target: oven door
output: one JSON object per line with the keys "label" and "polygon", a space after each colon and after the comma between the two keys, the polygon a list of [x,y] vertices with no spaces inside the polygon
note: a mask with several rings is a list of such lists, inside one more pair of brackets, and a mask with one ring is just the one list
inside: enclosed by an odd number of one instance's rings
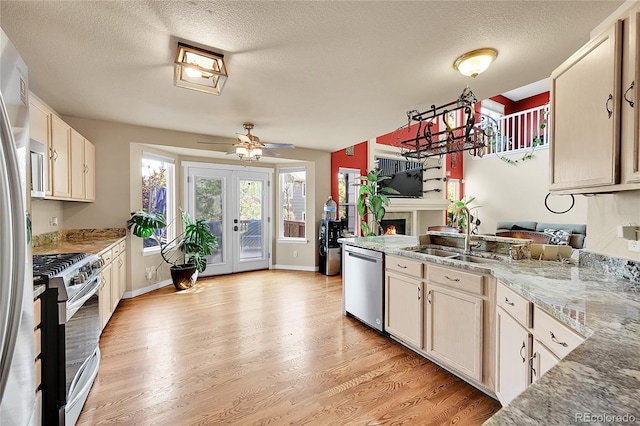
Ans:
{"label": "oven door", "polygon": [[98,344],[100,333],[100,323],[98,297],[98,289],[100,285],[100,277],[98,273],[94,280],[84,286],[72,299],[67,302],[67,318],[65,326],[65,345],[66,397],[65,416],[67,426],[74,425],[81,411],[99,367],[100,355]]}

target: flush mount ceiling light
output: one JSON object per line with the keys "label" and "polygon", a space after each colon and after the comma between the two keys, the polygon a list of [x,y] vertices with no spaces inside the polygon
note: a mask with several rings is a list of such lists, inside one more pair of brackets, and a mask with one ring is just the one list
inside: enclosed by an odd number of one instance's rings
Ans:
{"label": "flush mount ceiling light", "polygon": [[486,70],[497,57],[498,51],[492,48],[483,48],[466,53],[457,58],[453,63],[453,67],[465,76],[475,77]]}
{"label": "flush mount ceiling light", "polygon": [[226,66],[222,54],[187,45],[179,42],[175,62],[174,82],[176,86],[216,95],[220,95],[228,76]]}

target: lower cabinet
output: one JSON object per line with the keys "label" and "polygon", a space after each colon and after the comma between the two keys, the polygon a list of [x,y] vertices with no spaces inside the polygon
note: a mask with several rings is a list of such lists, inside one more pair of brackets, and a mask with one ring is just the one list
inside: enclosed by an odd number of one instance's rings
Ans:
{"label": "lower cabinet", "polygon": [[467,376],[479,382],[482,382],[483,338],[483,299],[463,292],[428,282],[427,303],[427,313],[425,320],[426,351],[429,356],[448,365]]}
{"label": "lower cabinet", "polygon": [[423,284],[421,280],[404,276],[391,272],[387,272],[385,279],[385,329],[392,335],[406,343],[419,349],[423,347],[423,303],[422,299],[423,295]]}
{"label": "lower cabinet", "polygon": [[508,404],[531,384],[540,378],[563,358],[583,342],[584,338],[573,331],[556,319],[536,306],[531,309],[532,303],[515,293],[502,283],[498,283],[496,323],[496,393],[500,402],[504,405]]}
{"label": "lower cabinet", "polygon": [[101,329],[103,330],[111,316],[112,311],[111,307],[112,305],[111,301],[112,275],[112,262],[103,266],[101,274],[101,284],[98,295],[99,305],[99,313],[101,325]]}
{"label": "lower cabinet", "polygon": [[99,291],[99,309],[102,329],[106,326],[113,313],[116,309],[126,289],[126,244],[123,238],[98,254],[104,261],[101,277],[102,281]]}
{"label": "lower cabinet", "polygon": [[496,387],[496,393],[501,403],[505,405],[526,389],[530,382],[530,373],[529,356],[531,349],[531,335],[526,328],[499,306],[496,315],[497,337],[497,346],[496,350],[499,363],[497,370]]}
{"label": "lower cabinet", "polygon": [[385,329],[394,338],[453,372],[462,376],[492,392],[494,389],[493,364],[487,369],[484,364],[486,360],[493,360],[493,328],[487,325],[494,308],[494,304],[487,295],[487,285],[485,276],[464,271],[409,259],[388,256],[385,280]]}
{"label": "lower cabinet", "polygon": [[533,341],[531,363],[531,383],[535,382],[540,377],[548,371],[561,360],[557,357],[538,340],[536,339]]}

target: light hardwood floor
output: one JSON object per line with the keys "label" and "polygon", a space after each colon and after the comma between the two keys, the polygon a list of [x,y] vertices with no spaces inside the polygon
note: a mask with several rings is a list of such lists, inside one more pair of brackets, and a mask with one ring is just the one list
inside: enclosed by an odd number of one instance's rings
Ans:
{"label": "light hardwood floor", "polygon": [[131,299],[123,300],[101,337],[102,365],[77,425],[123,424],[130,425],[167,425],[260,424],[375,425],[480,424],[500,408],[499,403],[441,368],[353,319],[342,315],[341,278],[306,272],[282,271],[258,271],[198,280],[197,287],[178,293],[171,286]]}

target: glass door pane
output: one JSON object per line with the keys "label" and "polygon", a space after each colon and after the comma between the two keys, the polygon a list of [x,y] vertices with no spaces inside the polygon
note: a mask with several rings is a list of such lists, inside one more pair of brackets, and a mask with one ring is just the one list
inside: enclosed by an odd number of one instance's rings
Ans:
{"label": "glass door pane", "polygon": [[224,199],[225,191],[223,178],[217,178],[197,176],[194,178],[195,190],[195,211],[194,220],[204,219],[212,232],[215,236],[218,244],[218,248],[213,255],[207,257],[207,264],[223,263],[225,254],[223,249],[224,235],[223,223]]}
{"label": "glass door pane", "polygon": [[262,202],[264,189],[263,182],[259,180],[239,179],[239,197],[240,245],[239,256],[240,260],[260,258],[264,257],[263,230],[263,223],[262,219],[264,214]]}

